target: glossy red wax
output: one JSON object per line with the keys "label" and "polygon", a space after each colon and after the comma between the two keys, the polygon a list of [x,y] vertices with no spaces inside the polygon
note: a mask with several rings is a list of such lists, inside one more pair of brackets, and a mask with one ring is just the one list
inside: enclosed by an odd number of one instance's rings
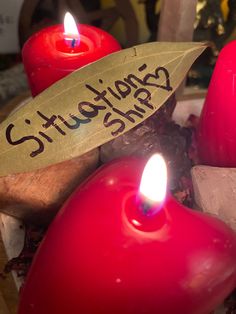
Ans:
{"label": "glossy red wax", "polygon": [[236,61],[235,57],[236,53],[236,41],[232,41],[222,49],[219,56],[212,76],[207,95],[201,116],[198,132],[198,150],[201,163],[207,165],[223,167],[236,167]]}
{"label": "glossy red wax", "polygon": [[70,41],[66,41],[65,38],[63,25],[58,25],[45,28],[34,35],[25,43],[22,52],[23,63],[27,74],[30,87],[33,96],[35,96],[54,83],[67,75],[77,69],[121,49],[119,43],[108,33],[98,28],[92,26],[79,24],[78,27],[80,34],[80,43],[74,47],[70,46]]}
{"label": "glossy red wax", "polygon": [[125,158],[106,165],[92,175],[69,199],[52,224],[35,258],[22,293],[18,314],[142,314],[209,314],[228,294],[236,285],[236,234],[222,222],[214,218],[186,208],[168,196],[165,205],[156,216],[147,217],[140,214],[137,197],[144,161],[133,158]]}

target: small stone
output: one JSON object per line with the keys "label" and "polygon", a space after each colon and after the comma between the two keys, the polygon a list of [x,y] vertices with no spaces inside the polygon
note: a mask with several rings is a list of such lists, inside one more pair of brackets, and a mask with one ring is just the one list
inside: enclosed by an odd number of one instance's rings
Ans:
{"label": "small stone", "polygon": [[4,177],[0,177],[0,211],[26,221],[32,221],[35,223],[46,223],[50,221],[65,201],[79,184],[96,169],[99,157],[98,149],[95,149],[79,157],[32,172],[9,175]]}
{"label": "small stone", "polygon": [[233,229],[236,231],[236,168],[220,168],[216,167],[204,166],[200,165],[192,168],[191,172],[193,185],[194,195],[195,202],[197,206],[205,212],[216,216],[222,220],[226,223]]}

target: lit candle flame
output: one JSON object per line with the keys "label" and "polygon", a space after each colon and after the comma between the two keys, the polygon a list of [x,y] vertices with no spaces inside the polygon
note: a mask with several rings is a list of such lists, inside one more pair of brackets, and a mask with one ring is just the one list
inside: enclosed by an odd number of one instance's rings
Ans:
{"label": "lit candle flame", "polygon": [[71,43],[72,47],[76,46],[75,45],[75,42],[78,46],[80,40],[80,36],[79,33],[75,20],[72,15],[68,12],[65,14],[64,21],[64,31],[65,39]]}
{"label": "lit candle flame", "polygon": [[143,172],[139,189],[140,195],[144,198],[144,202],[150,203],[158,206],[162,204],[164,200],[166,195],[167,181],[167,169],[165,161],[162,156],[158,154],[154,154],[148,161],[143,171]]}

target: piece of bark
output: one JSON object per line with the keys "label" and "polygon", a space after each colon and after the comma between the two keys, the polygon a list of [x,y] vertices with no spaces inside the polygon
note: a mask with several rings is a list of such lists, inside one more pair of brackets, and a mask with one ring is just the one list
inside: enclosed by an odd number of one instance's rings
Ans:
{"label": "piece of bark", "polygon": [[216,167],[204,166],[200,165],[192,168],[191,172],[194,192],[194,196],[196,204],[200,208],[205,212],[216,216],[222,220],[226,223],[233,229],[236,231],[236,168],[220,168]]}
{"label": "piece of bark", "polygon": [[[18,256],[22,250],[24,245],[25,235],[25,230],[22,225],[21,221],[13,217],[0,213],[0,236],[2,240],[6,255],[4,262],[0,264],[1,268],[1,273],[6,265],[8,261]],[[11,304],[17,306],[18,301],[18,297],[17,292],[20,288],[23,282],[23,278],[17,276],[17,274],[14,270],[12,273],[14,281],[9,282],[8,287],[7,294],[11,299]],[[1,250],[1,244],[0,246],[0,252]],[[9,279],[9,276],[6,278]],[[1,288],[1,283],[0,286]]]}
{"label": "piece of bark", "polygon": [[[17,309],[18,299],[18,294],[15,283],[11,274],[3,274],[3,271],[5,267],[8,260],[8,256],[7,256],[5,248],[5,244],[2,237],[3,235],[4,224],[1,218],[2,214],[0,214],[0,274],[1,272],[0,281],[0,312],[1,314],[6,313],[11,314],[16,313]],[[10,242],[14,245],[12,246],[11,251],[15,249],[15,245],[14,244],[16,243],[13,239]],[[24,236],[23,234],[22,240],[24,240]]]}
{"label": "piece of bark", "polygon": [[73,191],[84,179],[96,169],[98,163],[99,155],[98,149],[95,149],[82,156],[32,172],[10,175],[4,177],[0,177],[0,211],[21,219],[25,221],[31,221],[35,223],[46,223],[50,221],[58,210]]}

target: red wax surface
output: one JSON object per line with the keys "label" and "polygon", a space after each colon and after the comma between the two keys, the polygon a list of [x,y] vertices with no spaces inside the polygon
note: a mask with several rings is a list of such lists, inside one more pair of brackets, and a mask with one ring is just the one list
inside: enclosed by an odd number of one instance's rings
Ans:
{"label": "red wax surface", "polygon": [[199,128],[198,131],[198,147],[200,162],[207,165],[223,167],[236,167],[236,56],[236,41],[232,41],[222,49],[219,56],[212,76],[203,110],[201,115]]}
{"label": "red wax surface", "polygon": [[155,217],[146,217],[139,213],[137,197],[141,175],[145,162],[135,158],[125,158],[106,165],[92,175],[72,196],[66,203],[52,224],[35,258],[23,290],[18,314],[142,314],[209,314],[228,294],[236,285],[236,234],[222,222],[214,218],[186,208],[168,196],[164,206]]}
{"label": "red wax surface", "polygon": [[34,35],[25,43],[22,52],[23,63],[27,74],[30,87],[33,96],[35,96],[54,83],[67,75],[77,69],[121,49],[119,43],[108,33],[98,28],[92,26],[79,24],[78,27],[80,34],[80,43],[73,48],[71,45],[71,41],[65,39],[64,29],[63,25],[58,25],[45,28]]}

